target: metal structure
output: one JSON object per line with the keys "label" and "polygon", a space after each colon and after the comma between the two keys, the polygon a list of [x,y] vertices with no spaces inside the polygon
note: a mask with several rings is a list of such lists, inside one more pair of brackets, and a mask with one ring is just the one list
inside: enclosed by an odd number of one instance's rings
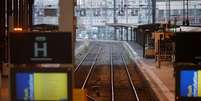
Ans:
{"label": "metal structure", "polygon": [[106,0],[102,1],[94,0],[78,0],[77,3],[76,13],[78,26],[77,33],[80,34],[85,33],[82,31],[86,31],[89,36],[90,37],[94,35],[98,35],[97,36],[96,38],[105,39],[116,39],[115,35],[118,33],[118,28],[109,26],[108,28],[107,23],[112,24],[110,23],[119,24],[119,23],[126,24],[132,24],[134,25],[151,23],[153,22],[155,17],[153,16],[152,18],[152,11],[155,11],[151,8],[154,7],[155,9],[155,3],[152,3],[152,0],[136,0],[138,1],[130,0]]}
{"label": "metal structure", "polygon": [[201,24],[201,10],[200,12],[201,6],[201,1],[199,0],[166,0],[158,0],[156,3],[156,22],[159,23],[169,23],[179,25],[183,25],[200,26]]}

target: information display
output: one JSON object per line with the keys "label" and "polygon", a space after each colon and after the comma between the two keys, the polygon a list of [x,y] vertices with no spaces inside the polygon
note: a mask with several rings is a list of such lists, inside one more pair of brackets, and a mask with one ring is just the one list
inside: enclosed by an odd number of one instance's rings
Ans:
{"label": "information display", "polygon": [[201,101],[201,67],[197,65],[192,64],[188,65],[183,64],[179,64],[174,68],[179,68],[176,71],[176,86],[175,101]]}
{"label": "information display", "polygon": [[[29,100],[34,101],[71,101],[71,93],[72,89],[71,84],[71,76],[69,72],[61,71],[60,72],[60,68],[45,68],[41,68],[42,71],[36,70],[38,71],[32,71],[34,70],[27,71],[27,69],[23,71],[23,69],[17,72],[15,68],[14,72],[12,69],[12,75],[11,75],[14,79],[14,81],[11,81],[11,86],[13,98],[11,99],[14,101],[25,101]],[[56,71],[53,71],[53,69],[56,69]],[[59,69],[59,71],[57,70],[58,69]]]}
{"label": "information display", "polygon": [[74,63],[73,62],[73,50],[72,37],[72,33],[68,32],[11,32],[13,33],[9,33],[10,53],[11,64],[32,64],[51,63],[70,64]]}
{"label": "information display", "polygon": [[182,70],[180,73],[180,96],[185,97],[201,97],[201,70]]}

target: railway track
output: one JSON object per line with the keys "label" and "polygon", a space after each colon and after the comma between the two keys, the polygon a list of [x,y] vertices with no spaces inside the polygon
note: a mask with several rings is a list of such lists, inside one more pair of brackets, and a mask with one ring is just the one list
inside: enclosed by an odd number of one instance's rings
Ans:
{"label": "railway track", "polygon": [[[126,51],[122,48],[118,50],[122,50],[118,53],[119,54],[113,55],[115,53],[111,52],[111,88],[113,89],[111,93],[112,96],[110,97],[112,98],[111,101],[122,101],[126,99],[128,101],[139,101],[139,98],[134,85],[129,72],[128,70],[127,63],[126,64],[123,54],[122,56],[123,51]],[[115,60],[119,59],[118,60],[118,61]],[[120,63],[121,65],[118,64]]]}
{"label": "railway track", "polygon": [[[86,78],[88,79],[95,64],[97,60],[99,53],[100,55],[101,48],[99,47],[95,47],[95,48],[90,50],[86,55],[76,67],[74,71],[75,77],[75,81],[79,81],[77,82],[76,82],[75,86],[76,88],[80,88],[84,89],[84,85],[85,86],[87,81]],[[86,64],[88,65],[82,66],[82,68],[80,68],[81,66],[85,61],[85,65]],[[93,63],[90,62],[93,61]],[[97,52],[98,50],[98,54]]]}
{"label": "railway track", "polygon": [[[150,87],[147,82],[144,78],[143,76],[136,67],[135,64],[132,64],[128,63],[128,57],[124,51],[125,51],[122,47],[121,45],[108,44],[106,45],[100,45],[99,48],[95,48],[89,51],[81,61],[75,70],[75,74],[76,88],[86,89],[88,95],[89,101],[125,101],[123,100],[130,101],[158,101]],[[85,62],[89,62],[84,65],[82,64]],[[103,62],[103,64],[102,64],[98,62]],[[107,60],[107,63],[104,61]]]}
{"label": "railway track", "polygon": [[140,101],[159,101],[155,94],[150,86],[148,82],[145,78],[141,72],[137,67],[136,64],[129,64],[127,65],[128,67],[128,71],[130,71],[130,74],[132,78],[131,78],[135,86],[136,91],[138,95]]}

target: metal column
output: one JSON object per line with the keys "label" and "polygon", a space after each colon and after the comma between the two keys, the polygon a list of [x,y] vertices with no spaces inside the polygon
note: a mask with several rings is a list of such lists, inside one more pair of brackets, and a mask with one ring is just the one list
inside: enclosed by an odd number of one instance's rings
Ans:
{"label": "metal column", "polygon": [[152,23],[154,24],[156,20],[155,21],[156,9],[156,0],[152,0]]}
{"label": "metal column", "polygon": [[126,41],[128,41],[129,34],[128,31],[128,27],[126,27],[126,37],[127,37]]}
{"label": "metal column", "polygon": [[129,41],[133,41],[133,33],[132,29],[134,28],[130,27],[130,31],[131,37],[130,35],[131,39],[130,37],[131,40]]}
{"label": "metal column", "polygon": [[[113,3],[114,8],[112,9],[114,9],[113,14],[113,23],[116,24],[117,23],[116,12],[116,0],[113,0],[114,4]],[[115,37],[116,39],[114,40],[118,40],[117,37],[117,30],[115,26],[114,27],[114,31]]]}
{"label": "metal column", "polygon": [[120,39],[122,42],[123,38],[123,27],[120,27],[120,31],[121,37]]}

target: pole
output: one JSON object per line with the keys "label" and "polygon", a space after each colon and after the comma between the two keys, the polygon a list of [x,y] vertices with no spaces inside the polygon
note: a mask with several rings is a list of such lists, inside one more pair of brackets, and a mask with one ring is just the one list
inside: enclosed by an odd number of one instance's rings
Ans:
{"label": "pole", "polygon": [[183,0],[183,25],[185,25],[185,0]]}
{"label": "pole", "polygon": [[188,2],[190,0],[187,0],[187,17],[186,24],[188,27],[190,23],[189,22],[189,18],[188,9],[189,11]]}
{"label": "pole", "polygon": [[156,21],[155,17],[156,13],[156,0],[152,0],[152,23],[154,24]]}
{"label": "pole", "polygon": [[117,31],[115,25],[117,23],[116,12],[116,0],[113,0],[114,4],[113,3],[114,8],[112,9],[114,9],[113,14],[113,18],[114,28],[114,32],[115,36],[114,34],[115,38],[116,41],[117,37]]}
{"label": "pole", "polygon": [[171,19],[170,21],[171,17],[171,6],[170,8],[171,4],[170,6],[170,0],[168,2],[168,15],[169,13],[168,18],[168,25],[172,24],[171,23]]}
{"label": "pole", "polygon": [[196,24],[197,23],[196,18],[197,18],[196,9],[196,3],[194,6],[194,14],[195,18],[194,23]]}

